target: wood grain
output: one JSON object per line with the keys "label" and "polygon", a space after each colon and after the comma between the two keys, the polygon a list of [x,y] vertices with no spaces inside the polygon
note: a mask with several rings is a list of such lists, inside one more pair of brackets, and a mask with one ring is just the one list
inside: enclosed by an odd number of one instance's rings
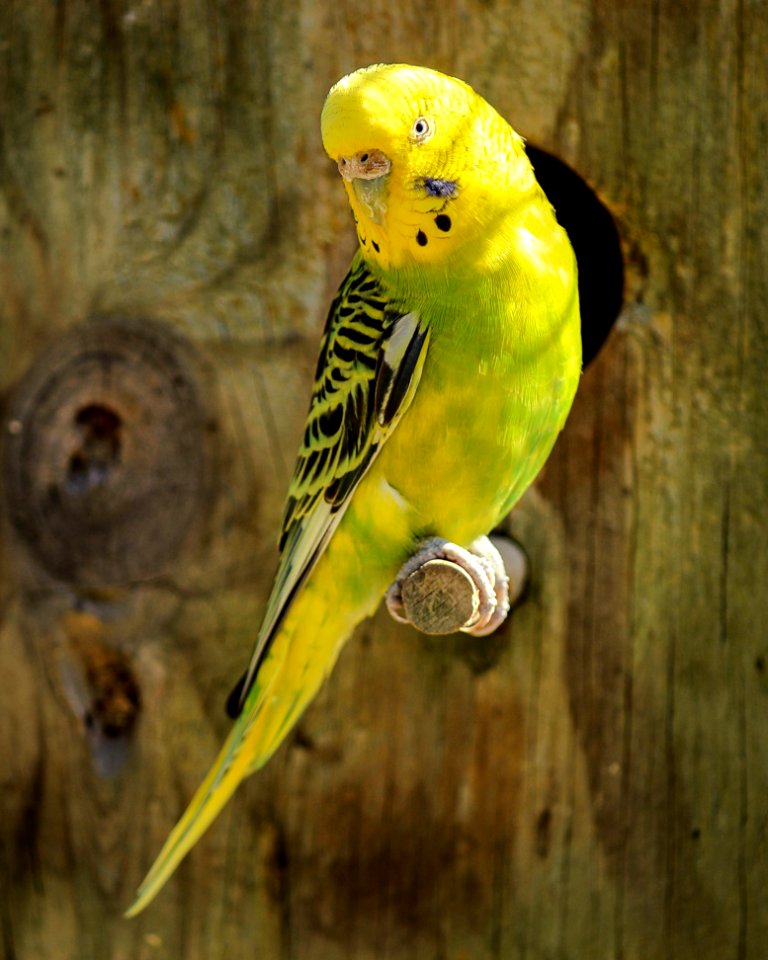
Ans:
{"label": "wood grain", "polygon": [[[368,5],[257,2],[14,0],[0,10],[0,404],[6,415],[21,377],[52,342],[94,314],[153,319],[187,341],[213,371],[214,481],[184,546],[153,579],[86,590],[46,573],[7,521],[0,530],[0,956],[14,960],[253,957],[328,960],[371,957],[521,960],[760,960],[768,937],[767,517],[768,201],[763,177],[768,143],[768,16],[762,4],[721,0],[667,4],[562,0],[546,8],[509,2]],[[487,639],[423,637],[380,613],[356,633],[319,698],[272,763],[244,786],[150,911],[128,924],[120,912],[211,760],[226,729],[225,694],[245,665],[271,576],[281,502],[300,434],[324,312],[353,250],[353,231],[335,169],[322,155],[317,120],[327,87],[351,68],[384,59],[426,63],[468,79],[532,141],[571,163],[609,204],[619,224],[629,276],[620,322],[583,381],[572,416],[542,477],[508,522],[532,561],[528,597],[501,633]],[[126,761],[113,779],[97,773],[84,726],[64,688],[74,650],[66,628],[74,608],[102,621],[100,641],[125,657],[140,688],[140,711]]]}

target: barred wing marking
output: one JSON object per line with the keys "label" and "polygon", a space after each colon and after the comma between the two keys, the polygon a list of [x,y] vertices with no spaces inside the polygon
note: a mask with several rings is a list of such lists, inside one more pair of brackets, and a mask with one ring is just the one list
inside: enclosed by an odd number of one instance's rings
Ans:
{"label": "barred wing marking", "polygon": [[335,530],[354,491],[410,403],[418,385],[429,342],[429,331],[416,313],[404,313],[391,305],[381,284],[369,271],[358,255],[331,306],[323,336],[308,417],[286,503],[280,540],[281,560],[256,647],[246,674],[230,695],[227,707],[232,715],[238,715],[293,597],[313,568]]}

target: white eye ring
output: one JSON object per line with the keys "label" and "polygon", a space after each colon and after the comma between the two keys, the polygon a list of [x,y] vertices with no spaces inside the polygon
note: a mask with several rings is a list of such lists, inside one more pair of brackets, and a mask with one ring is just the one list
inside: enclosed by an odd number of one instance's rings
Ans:
{"label": "white eye ring", "polygon": [[427,118],[420,116],[413,123],[411,131],[411,138],[417,142],[422,142],[429,138],[432,134],[432,129]]}

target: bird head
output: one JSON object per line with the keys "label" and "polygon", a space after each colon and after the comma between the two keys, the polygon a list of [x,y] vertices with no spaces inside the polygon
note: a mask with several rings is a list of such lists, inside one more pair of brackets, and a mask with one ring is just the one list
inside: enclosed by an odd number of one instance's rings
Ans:
{"label": "bird head", "polygon": [[341,79],[329,92],[320,120],[325,151],[338,165],[356,221],[359,240],[365,256],[385,268],[413,264],[446,263],[483,234],[483,230],[514,203],[514,194],[531,190],[533,175],[520,138],[488,103],[464,82],[431,69],[400,64],[380,64],[358,70]]}

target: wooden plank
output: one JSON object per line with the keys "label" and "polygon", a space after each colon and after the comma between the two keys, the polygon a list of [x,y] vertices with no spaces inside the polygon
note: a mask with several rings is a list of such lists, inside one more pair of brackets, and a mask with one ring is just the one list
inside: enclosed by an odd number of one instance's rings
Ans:
{"label": "wooden plank", "polygon": [[[10,411],[14,386],[46,346],[92,313],[155,318],[187,339],[206,371],[207,458],[217,482],[188,539],[160,578],[103,592],[55,582],[5,522],[0,538],[0,956],[15,960],[178,957],[409,958],[759,960],[768,934],[767,518],[768,197],[763,181],[768,138],[768,17],[761,4],[716,0],[668,5],[564,0],[545,9],[503,3],[352,8],[336,4],[120,2],[33,2],[3,5],[0,28],[0,414]],[[270,578],[281,501],[301,429],[324,312],[354,250],[350,219],[334,167],[322,156],[317,119],[327,87],[355,66],[392,58],[429,64],[467,78],[531,140],[573,164],[611,206],[620,227],[628,271],[624,314],[600,356],[586,373],[571,419],[543,476],[509,522],[531,557],[531,593],[501,635],[485,640],[423,637],[379,614],[353,637],[321,695],[274,761],[248,782],[148,912],[129,924],[120,917],[133,889],[209,764],[226,729],[223,698],[245,663]],[[98,774],[66,680],[81,663],[66,624],[75,604],[103,622],[103,641],[126,655],[141,692],[141,713],[130,759],[113,780]]]}

